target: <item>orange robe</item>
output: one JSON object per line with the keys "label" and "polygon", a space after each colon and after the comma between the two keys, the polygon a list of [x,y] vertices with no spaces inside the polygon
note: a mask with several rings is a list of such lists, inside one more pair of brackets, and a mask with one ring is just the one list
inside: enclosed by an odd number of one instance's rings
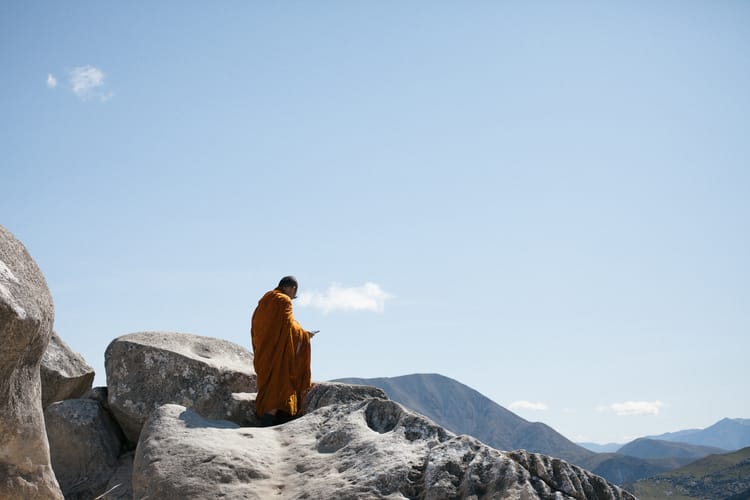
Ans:
{"label": "orange robe", "polygon": [[293,316],[291,298],[278,290],[273,290],[266,293],[260,300],[252,318],[251,336],[254,354],[254,366],[257,377],[258,392],[256,400],[256,415],[261,416],[273,409],[283,410],[292,415],[297,414],[303,401],[304,395],[311,385],[311,376],[310,365],[311,359],[310,334],[302,328]]}

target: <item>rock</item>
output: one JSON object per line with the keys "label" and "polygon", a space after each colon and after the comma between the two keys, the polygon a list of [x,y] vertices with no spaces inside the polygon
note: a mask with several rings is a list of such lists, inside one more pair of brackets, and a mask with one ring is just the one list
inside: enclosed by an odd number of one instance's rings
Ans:
{"label": "rock", "polygon": [[255,427],[260,425],[260,421],[255,412],[255,405],[257,393],[233,393],[228,406],[226,420],[230,421],[244,427]]}
{"label": "rock", "polygon": [[70,399],[52,404],[44,412],[46,423],[53,468],[66,500],[89,500],[103,493],[110,479],[115,472],[122,446],[123,436],[113,420],[97,401],[90,399]]}
{"label": "rock", "polygon": [[333,404],[341,404],[365,400],[373,398],[378,399],[388,399],[385,393],[382,389],[370,386],[328,382],[316,382],[306,395],[303,405],[303,413],[308,413],[320,408]]}
{"label": "rock", "polygon": [[192,409],[206,418],[222,419],[232,414],[232,394],[257,392],[252,353],[240,346],[224,340],[182,333],[164,332],[145,332],[126,335],[112,341],[105,352],[105,362],[110,410],[130,442],[137,442],[142,426],[153,410],[166,403],[175,403]]}
{"label": "rock", "polygon": [[49,344],[42,358],[40,369],[42,389],[42,404],[44,408],[53,402],[69,399],[79,398],[92,388],[95,373],[92,367],[88,365],[81,355],[71,350],[69,346],[53,331]]}
{"label": "rock", "polygon": [[54,316],[54,307],[50,293],[43,275],[23,245],[4,227],[0,226],[0,402],[0,498],[5,500],[62,499],[62,494],[51,467],[49,449],[43,417],[40,375],[40,363],[50,338]]}
{"label": "rock", "polygon": [[[307,413],[327,405],[345,403],[364,400],[374,398],[387,399],[385,393],[380,389],[374,387],[336,383],[323,382],[315,383],[306,396],[302,409],[302,413]],[[255,412],[255,404],[257,393],[232,393],[226,419],[243,427],[256,427],[260,425],[260,421]]]}
{"label": "rock", "polygon": [[124,454],[119,458],[115,472],[106,487],[105,494],[103,498],[107,500],[133,500],[132,481],[132,475],[134,455],[134,450]]}
{"label": "rock", "polygon": [[631,495],[588,472],[563,461],[522,451],[504,452],[491,448],[468,436],[455,436],[426,418],[388,400],[370,399],[351,403],[326,405],[286,424],[264,428],[242,428],[228,421],[209,420],[182,406],[166,404],[154,412],[143,429],[133,464],[133,499],[159,498],[163,500],[217,498],[247,499],[286,498],[413,498],[436,499],[461,498],[592,499],[635,499]]}

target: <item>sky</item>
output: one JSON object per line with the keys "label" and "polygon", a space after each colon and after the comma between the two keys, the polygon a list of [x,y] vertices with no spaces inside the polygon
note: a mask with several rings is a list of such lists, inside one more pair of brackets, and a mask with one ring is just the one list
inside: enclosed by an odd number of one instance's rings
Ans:
{"label": "sky", "polygon": [[527,420],[544,422],[575,442],[622,443],[641,436],[708,426],[725,417],[750,418],[748,367],[750,338],[750,3],[743,1],[489,1],[149,2],[8,0],[0,4],[0,222],[23,242],[43,272],[55,302],[55,331],[96,370],[95,385],[105,385],[104,351],[115,337],[139,331],[175,331],[226,339],[250,349],[249,321],[259,298],[290,273],[301,282],[294,315],[306,329],[322,331],[313,339],[312,379],[391,377],[415,373],[439,373],[468,385]]}

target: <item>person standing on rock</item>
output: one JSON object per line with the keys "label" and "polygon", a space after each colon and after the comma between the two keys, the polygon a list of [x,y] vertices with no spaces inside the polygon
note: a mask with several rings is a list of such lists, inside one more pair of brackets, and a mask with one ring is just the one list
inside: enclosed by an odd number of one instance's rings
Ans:
{"label": "person standing on rock", "polygon": [[256,413],[261,420],[261,426],[269,426],[286,422],[297,416],[301,408],[305,394],[311,386],[311,339],[316,332],[304,330],[294,318],[292,310],[292,300],[297,297],[298,281],[292,276],[287,276],[281,279],[277,288],[268,292],[260,299],[252,317],[251,334],[258,391],[256,401]]}

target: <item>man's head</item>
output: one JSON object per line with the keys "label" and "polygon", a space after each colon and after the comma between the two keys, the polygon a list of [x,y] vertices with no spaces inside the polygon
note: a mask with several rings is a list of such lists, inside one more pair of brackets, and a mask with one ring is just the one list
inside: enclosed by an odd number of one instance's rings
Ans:
{"label": "man's head", "polygon": [[288,296],[293,299],[296,298],[296,294],[298,289],[298,282],[294,276],[284,276],[280,281],[277,289]]}

